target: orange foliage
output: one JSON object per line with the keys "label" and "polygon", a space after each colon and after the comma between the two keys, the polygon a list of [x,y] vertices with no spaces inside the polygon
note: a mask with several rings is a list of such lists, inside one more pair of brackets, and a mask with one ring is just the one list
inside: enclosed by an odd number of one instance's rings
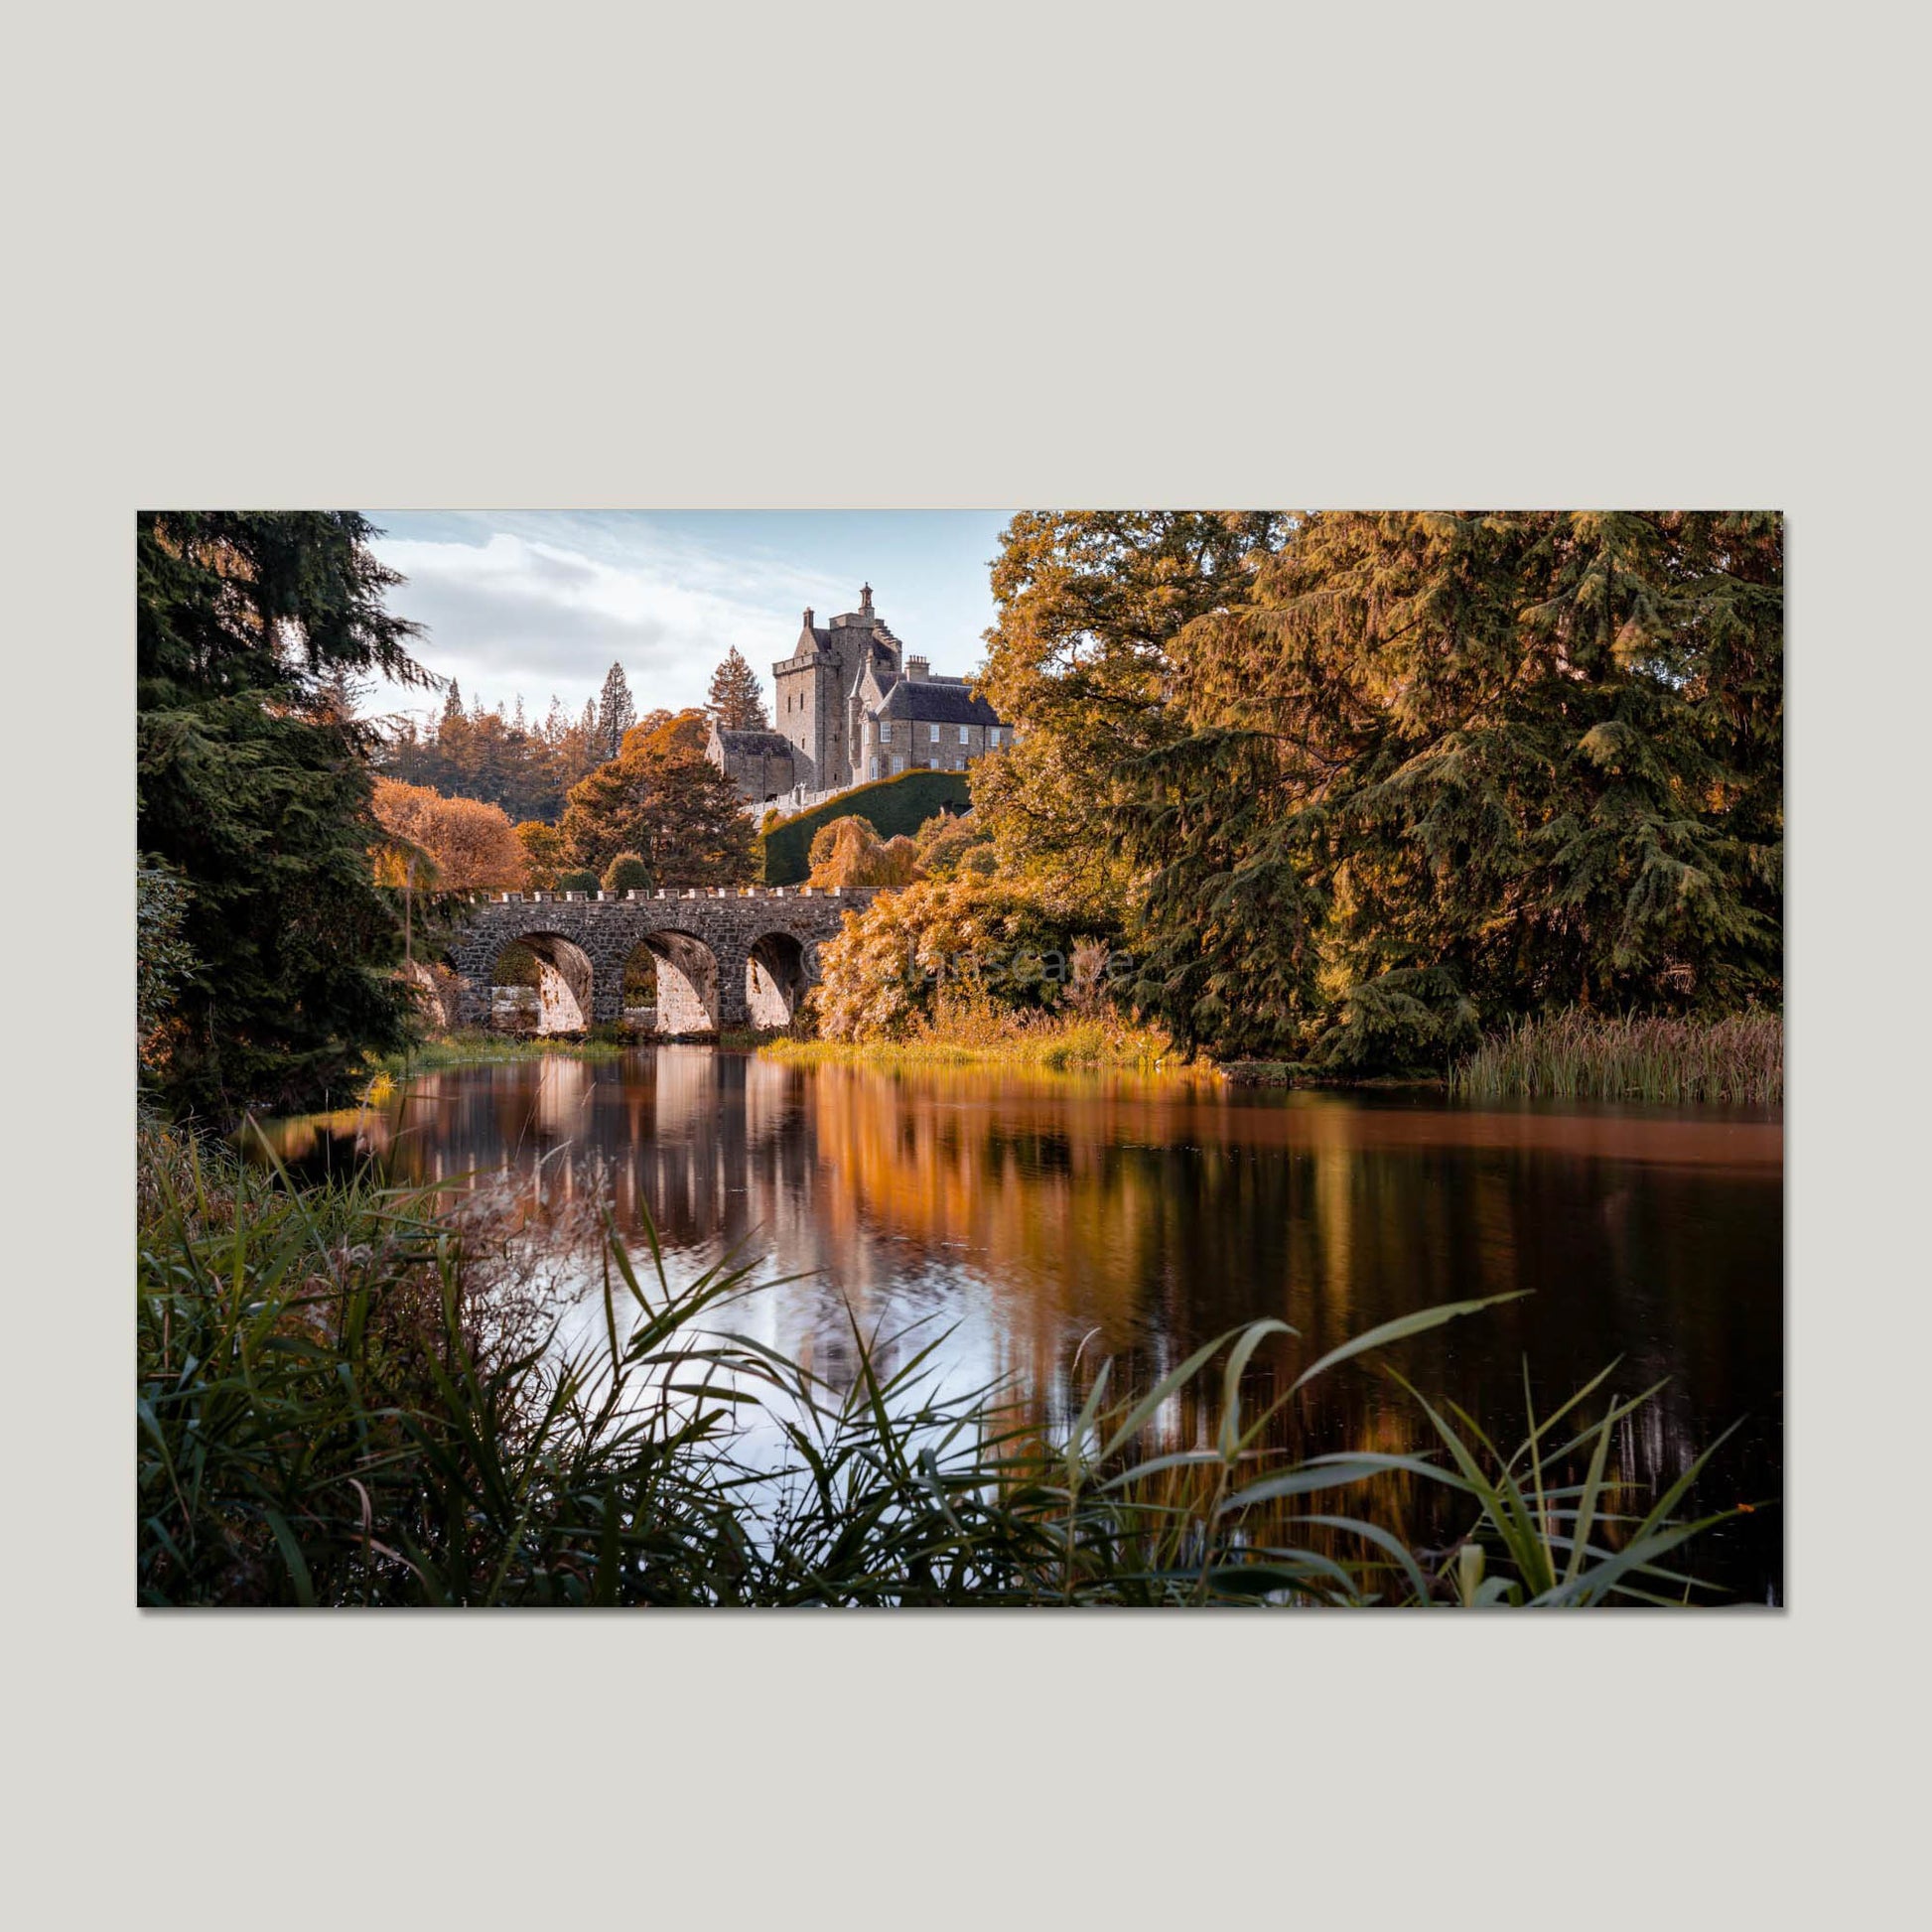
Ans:
{"label": "orange foliage", "polygon": [[903,887],[923,878],[917,844],[903,835],[883,842],[868,820],[855,815],[834,819],[819,828],[811,841],[809,884],[814,887]]}
{"label": "orange foliage", "polygon": [[[471,799],[446,797],[430,788],[378,777],[373,800],[376,819],[395,839],[428,855],[435,869],[435,881],[425,881],[418,870],[416,884],[432,883],[446,890],[523,890],[529,866],[525,850],[502,808]],[[391,852],[381,863],[384,876],[406,870],[406,860]]]}

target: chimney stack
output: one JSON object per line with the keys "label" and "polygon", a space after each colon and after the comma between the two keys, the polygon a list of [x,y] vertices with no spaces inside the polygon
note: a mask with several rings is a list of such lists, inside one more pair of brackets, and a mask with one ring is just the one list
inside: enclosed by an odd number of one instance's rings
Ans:
{"label": "chimney stack", "polygon": [[911,655],[904,660],[904,674],[907,679],[913,681],[926,681],[929,677],[929,661],[924,655]]}
{"label": "chimney stack", "polygon": [[814,612],[811,607],[806,607],[803,612],[803,624],[806,629],[813,627]]}

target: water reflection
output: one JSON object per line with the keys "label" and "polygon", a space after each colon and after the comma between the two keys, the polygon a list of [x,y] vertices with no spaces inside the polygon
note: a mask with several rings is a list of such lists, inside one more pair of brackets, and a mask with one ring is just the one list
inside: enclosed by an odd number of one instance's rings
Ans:
{"label": "water reflection", "polygon": [[[1539,1109],[1475,1111],[1417,1101],[1029,1077],[971,1069],[797,1068],[704,1048],[664,1047],[606,1063],[556,1058],[428,1074],[372,1125],[399,1177],[446,1181],[543,1163],[546,1183],[562,1199],[608,1175],[621,1226],[635,1231],[647,1203],[677,1272],[691,1274],[738,1250],[796,1280],[763,1301],[762,1333],[837,1380],[853,1359],[847,1303],[865,1328],[891,1333],[923,1316],[956,1325],[944,1361],[966,1383],[1015,1372],[1052,1409],[1079,1399],[1065,1366],[1084,1335],[1087,1363],[1112,1353],[1127,1370],[1157,1371],[1219,1330],[1262,1314],[1287,1319],[1304,1337],[1256,1365],[1264,1382],[1373,1324],[1437,1302],[1529,1289],[1530,1299],[1419,1338],[1396,1357],[1412,1380],[1509,1431],[1522,1416],[1524,1355],[1538,1406],[1548,1408],[1616,1357],[1619,1392],[1670,1382],[1618,1448],[1630,1477],[1668,1481],[1720,1429],[1745,1418],[1704,1499],[1712,1506],[1778,1495],[1781,1463],[1782,1131],[1775,1114]],[[1422,1440],[1408,1400],[1371,1371],[1348,1368],[1326,1383],[1295,1429],[1314,1446],[1416,1447]],[[1715,1556],[1731,1584],[1761,1600],[1781,1573],[1777,1513],[1764,1510],[1724,1533]]]}

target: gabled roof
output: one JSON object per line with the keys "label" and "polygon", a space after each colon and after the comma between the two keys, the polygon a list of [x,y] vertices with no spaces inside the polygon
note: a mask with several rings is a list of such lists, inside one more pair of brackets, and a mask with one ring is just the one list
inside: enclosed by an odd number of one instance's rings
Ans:
{"label": "gabled roof", "polygon": [[832,640],[830,631],[822,626],[802,627],[790,658],[775,661],[772,666],[774,673],[811,661],[815,655],[828,656],[832,654]]}
{"label": "gabled roof", "polygon": [[915,679],[899,676],[878,708],[878,715],[884,719],[989,727],[1003,723],[998,714],[984,698],[973,693],[964,679],[938,678]]}
{"label": "gabled roof", "polygon": [[790,741],[777,731],[766,729],[728,729],[713,726],[714,735],[727,753],[754,756],[789,756],[794,749]]}

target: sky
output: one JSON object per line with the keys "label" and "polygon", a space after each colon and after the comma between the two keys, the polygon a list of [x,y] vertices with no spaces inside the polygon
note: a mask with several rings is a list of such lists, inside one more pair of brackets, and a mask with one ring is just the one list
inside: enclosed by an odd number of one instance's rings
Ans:
{"label": "sky", "polygon": [[[968,675],[983,658],[982,632],[994,620],[988,568],[1010,513],[970,511],[370,511],[376,556],[408,579],[386,596],[389,610],[428,626],[412,652],[430,671],[459,680],[464,700],[512,707],[519,694],[532,720],[542,718],[554,693],[573,716],[600,690],[613,660],[622,665],[638,711],[702,704],[714,666],[734,643],[758,671],[771,700],[770,665],[792,652],[807,605],[820,621],[858,607],[862,582],[872,583],[875,609],[910,652],[925,654],[935,674]],[[364,713],[435,715],[443,699],[382,683],[363,702]]]}

